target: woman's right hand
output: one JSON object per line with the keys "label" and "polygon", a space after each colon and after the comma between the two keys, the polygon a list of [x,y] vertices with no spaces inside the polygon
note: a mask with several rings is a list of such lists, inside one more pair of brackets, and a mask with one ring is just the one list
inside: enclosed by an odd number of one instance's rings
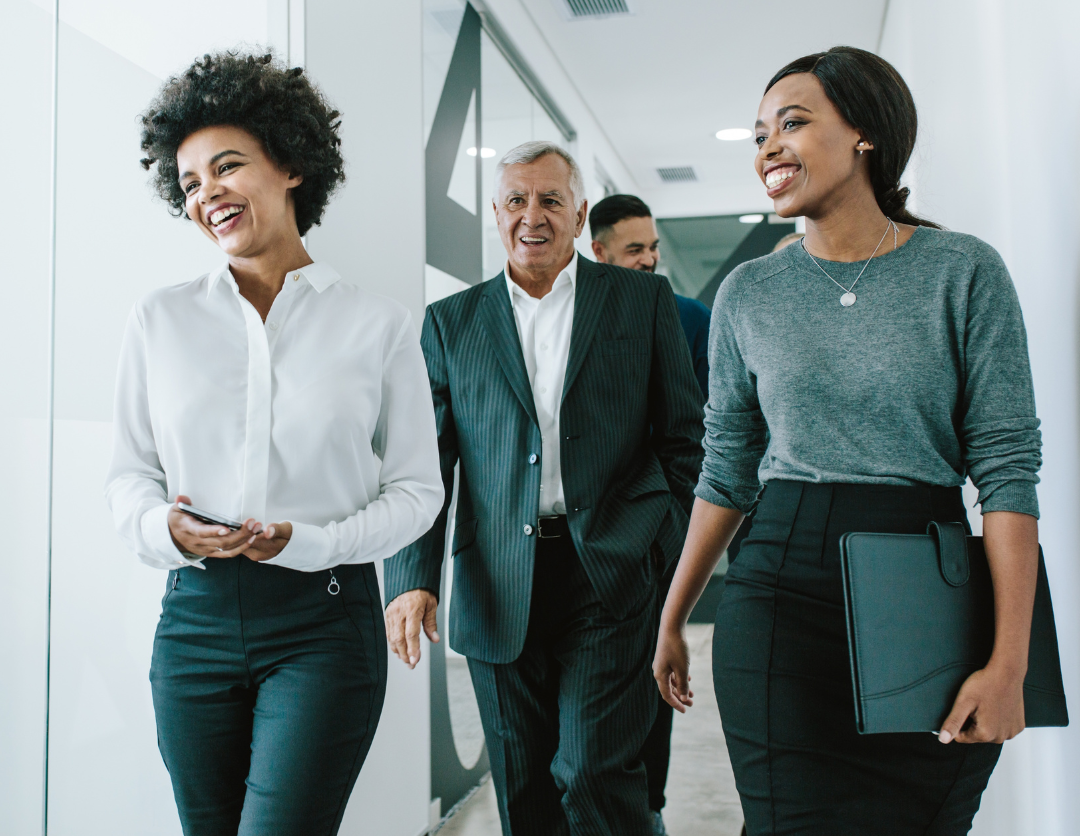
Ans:
{"label": "woman's right hand", "polygon": [[662,627],[659,634],[653,665],[653,673],[662,698],[677,711],[685,714],[686,708],[693,705],[693,693],[689,688],[689,652],[683,629]]}
{"label": "woman's right hand", "polygon": [[689,652],[685,637],[685,626],[695,605],[706,587],[716,566],[743,519],[742,511],[714,505],[696,497],[682,553],[663,609],[653,667],[654,676],[663,699],[680,713],[693,704],[693,694],[689,688]]}
{"label": "woman's right hand", "polygon": [[[261,527],[259,523],[253,519],[248,519],[239,530],[233,531],[223,526],[205,524],[181,511],[175,503],[168,513],[168,523],[171,535],[178,549],[198,556],[224,558],[234,557],[244,552],[253,544]],[[192,504],[188,496],[177,496],[176,503]]]}

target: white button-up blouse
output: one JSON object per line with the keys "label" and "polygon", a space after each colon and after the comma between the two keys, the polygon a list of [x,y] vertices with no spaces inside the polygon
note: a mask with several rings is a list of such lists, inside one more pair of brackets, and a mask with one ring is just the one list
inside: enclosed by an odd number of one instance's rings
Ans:
{"label": "white button-up blouse", "polygon": [[289,273],[264,323],[253,306],[241,296],[227,265],[193,282],[154,291],[137,303],[129,318],[120,356],[115,406],[114,452],[105,490],[121,538],[147,564],[168,569],[201,564],[175,547],[166,520],[176,495],[188,495],[196,507],[241,520],[253,517],[264,524],[291,521],[294,533],[283,551],[265,562],[307,572],[388,558],[423,534],[435,520],[443,500],[434,417],[426,366],[409,312],[400,304],[345,283],[327,264],[316,263]]}

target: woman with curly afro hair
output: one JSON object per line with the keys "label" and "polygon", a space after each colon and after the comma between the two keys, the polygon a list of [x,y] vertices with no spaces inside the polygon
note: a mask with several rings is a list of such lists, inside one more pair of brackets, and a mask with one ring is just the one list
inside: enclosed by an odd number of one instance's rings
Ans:
{"label": "woman with curly afro hair", "polygon": [[114,452],[106,492],[121,537],[143,561],[169,572],[150,673],[160,747],[186,836],[319,836],[337,833],[348,798],[370,747],[384,699],[387,649],[374,561],[391,556],[430,528],[443,502],[433,411],[424,360],[410,315],[403,305],[365,291],[308,255],[301,236],[320,220],[332,193],[345,179],[337,113],[300,69],[287,69],[270,56],[227,52],[206,56],[169,81],[142,117],[143,164],[174,214],[187,218],[228,256],[219,268],[190,282],[154,291],[137,303],[127,323],[117,382]]}

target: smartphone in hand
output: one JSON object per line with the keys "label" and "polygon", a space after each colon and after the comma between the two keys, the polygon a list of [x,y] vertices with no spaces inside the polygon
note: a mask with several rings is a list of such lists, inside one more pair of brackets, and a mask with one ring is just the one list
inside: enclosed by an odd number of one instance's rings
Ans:
{"label": "smartphone in hand", "polygon": [[185,503],[177,503],[177,508],[184,513],[208,525],[220,525],[234,531],[238,530],[243,526],[242,522],[238,521],[210,512],[199,509]]}

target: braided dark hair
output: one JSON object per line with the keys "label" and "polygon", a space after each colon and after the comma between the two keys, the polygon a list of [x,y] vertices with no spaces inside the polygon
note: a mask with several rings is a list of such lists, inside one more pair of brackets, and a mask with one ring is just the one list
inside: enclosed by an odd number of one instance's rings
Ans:
{"label": "braided dark hair", "polygon": [[811,73],[820,81],[826,95],[849,125],[863,132],[874,147],[869,156],[870,178],[875,197],[883,214],[897,222],[913,225],[940,228],[937,224],[914,215],[905,208],[910,190],[899,183],[914,148],[917,132],[917,112],[911,92],[901,76],[891,64],[873,53],[853,47],[836,46],[826,52],[809,55],[791,62],[774,75],[766,87],[766,92],[785,76],[800,73]]}
{"label": "braided dark hair", "polygon": [[303,175],[303,181],[292,190],[299,234],[303,235],[320,220],[331,195],[345,179],[344,160],[340,152],[339,115],[300,68],[287,68],[275,59],[272,52],[255,55],[228,50],[196,60],[184,73],[169,80],[141,118],[141,149],[147,156],[140,161],[146,170],[156,165],[152,181],[159,196],[168,203],[174,215],[185,216],[185,196],[178,183],[177,150],[187,137],[203,128],[224,125],[241,128],[260,140],[273,162],[292,173]]}

